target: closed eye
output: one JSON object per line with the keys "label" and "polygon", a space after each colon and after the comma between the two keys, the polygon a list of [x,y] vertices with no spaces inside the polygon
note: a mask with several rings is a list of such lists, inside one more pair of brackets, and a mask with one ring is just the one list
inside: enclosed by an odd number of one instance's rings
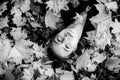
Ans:
{"label": "closed eye", "polygon": [[65,51],[69,52],[71,48],[69,44],[66,44],[64,50],[65,48]]}
{"label": "closed eye", "polygon": [[58,44],[62,42],[62,38],[58,37],[57,38],[56,37],[54,41]]}

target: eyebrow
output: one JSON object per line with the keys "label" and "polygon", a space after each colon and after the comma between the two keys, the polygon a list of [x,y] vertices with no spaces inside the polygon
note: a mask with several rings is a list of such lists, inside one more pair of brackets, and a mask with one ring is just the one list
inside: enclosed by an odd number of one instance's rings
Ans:
{"label": "eyebrow", "polygon": [[67,34],[71,36],[73,39],[73,37],[68,31]]}

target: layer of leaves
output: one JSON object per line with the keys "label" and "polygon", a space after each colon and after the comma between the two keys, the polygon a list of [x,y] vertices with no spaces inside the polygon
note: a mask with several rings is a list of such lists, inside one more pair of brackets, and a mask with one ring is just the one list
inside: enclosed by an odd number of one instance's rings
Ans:
{"label": "layer of leaves", "polygon": [[[119,74],[120,66],[120,31],[120,23],[117,17],[114,21],[113,19],[113,15],[111,14],[115,13],[118,14],[119,5],[119,1],[117,0],[94,0],[98,3],[87,5],[86,9],[88,6],[92,7],[90,8],[95,7],[98,12],[98,14],[86,19],[90,21],[90,22],[95,28],[96,29],[88,32],[86,32],[88,37],[85,37],[87,40],[90,46],[82,50],[80,55],[76,55],[76,53],[69,59],[65,61],[61,62],[59,60],[55,59],[56,60],[51,60],[48,54],[47,49],[49,46],[50,39],[56,30],[61,29],[64,24],[63,16],[61,15],[63,11],[64,12],[69,13],[69,10],[73,10],[75,14],[77,15],[71,18],[76,20],[77,21],[81,21],[82,17],[79,12],[79,8],[81,4],[82,0],[81,1],[77,0],[24,0],[5,0],[0,6],[0,78],[3,80],[100,80],[104,79],[105,80],[110,80],[114,78],[114,80],[118,80],[116,79],[120,76],[118,75],[114,76],[115,74]],[[83,2],[85,1],[86,3],[91,1],[87,0],[83,0]]]}

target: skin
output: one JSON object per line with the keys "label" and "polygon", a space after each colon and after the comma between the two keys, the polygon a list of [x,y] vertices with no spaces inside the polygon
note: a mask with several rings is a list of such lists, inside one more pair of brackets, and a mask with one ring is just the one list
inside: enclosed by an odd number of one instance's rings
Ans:
{"label": "skin", "polygon": [[63,58],[68,58],[70,54],[76,50],[78,42],[81,37],[85,21],[86,21],[86,18],[87,14],[85,13],[86,14],[82,14],[83,18],[84,18],[83,21],[79,22],[76,21],[76,22],[70,25],[65,29],[63,30],[55,36],[53,40],[52,39],[51,47],[55,54]]}

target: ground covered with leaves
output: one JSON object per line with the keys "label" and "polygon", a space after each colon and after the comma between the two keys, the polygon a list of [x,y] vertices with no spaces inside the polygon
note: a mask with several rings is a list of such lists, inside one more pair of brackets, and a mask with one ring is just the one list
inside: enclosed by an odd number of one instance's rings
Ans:
{"label": "ground covered with leaves", "polygon": [[[4,0],[0,0],[0,80],[119,80],[120,78],[120,4],[119,0]],[[76,52],[72,54],[72,56],[67,60],[62,61],[56,58],[53,59],[52,53],[50,54],[48,49],[50,42],[51,38],[59,31],[65,28],[70,24],[71,24],[75,21],[75,17],[78,17],[80,13],[86,10],[89,5],[90,9],[88,12],[88,15],[83,32],[82,39],[85,39],[87,42],[87,46],[83,46],[82,49],[80,44],[84,44],[84,40],[79,42]]]}

